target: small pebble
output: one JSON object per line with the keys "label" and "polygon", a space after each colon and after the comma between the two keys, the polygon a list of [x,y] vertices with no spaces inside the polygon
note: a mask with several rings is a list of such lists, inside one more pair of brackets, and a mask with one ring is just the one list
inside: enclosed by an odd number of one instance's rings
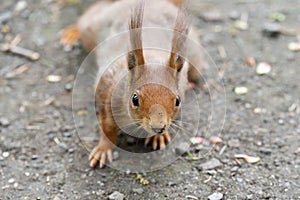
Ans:
{"label": "small pebble", "polygon": [[98,183],[100,187],[104,187],[105,185],[102,181],[98,181]]}
{"label": "small pebble", "polygon": [[84,121],[81,120],[78,124],[79,129],[80,128],[84,128],[85,126],[85,125]]}
{"label": "small pebble", "polygon": [[187,150],[189,146],[189,144],[185,142],[181,142],[175,149],[175,151],[177,155],[181,155],[185,153],[186,153]]}
{"label": "small pebble", "polygon": [[0,16],[0,24],[4,24],[8,22],[12,17],[12,12],[10,11],[6,11],[8,12],[1,13]]}
{"label": "small pebble", "polygon": [[56,110],[55,109],[52,113],[53,118],[57,119],[61,116],[60,112],[59,112]]}
{"label": "small pebble", "polygon": [[266,113],[268,111],[264,108],[260,108],[258,107],[256,108],[252,111],[256,114]]}
{"label": "small pebble", "polygon": [[237,139],[232,139],[228,141],[228,146],[233,148],[237,148],[240,147],[240,141]]}
{"label": "small pebble", "polygon": [[69,52],[72,51],[73,47],[69,45],[65,45],[64,44],[63,49],[65,52]]}
{"label": "small pebble", "polygon": [[256,73],[259,75],[264,75],[270,73],[271,69],[271,67],[268,63],[264,62],[262,62],[258,64],[256,68]]}
{"label": "small pebble", "polygon": [[144,193],[144,189],[142,188],[136,188],[132,189],[133,192],[139,194],[143,194]]}
{"label": "small pebble", "polygon": [[60,82],[62,78],[60,77],[62,76],[56,75],[51,75],[47,76],[47,81],[51,83],[53,83]]}
{"label": "small pebble", "polygon": [[7,127],[11,124],[10,123],[8,119],[4,118],[0,118],[0,126]]}
{"label": "small pebble", "polygon": [[5,158],[9,157],[10,153],[8,152],[4,152],[3,151],[2,156]]}
{"label": "small pebble", "polygon": [[57,195],[52,199],[55,200],[61,200],[60,196],[58,195]]}
{"label": "small pebble", "polygon": [[279,35],[281,27],[280,24],[276,23],[265,23],[263,26],[262,30],[264,34],[265,35],[269,37],[277,37]]}
{"label": "small pebble", "polygon": [[236,29],[241,30],[247,30],[248,28],[248,23],[240,20],[236,20],[238,21],[235,21],[234,26]]}
{"label": "small pebble", "polygon": [[283,125],[284,124],[284,120],[280,119],[278,120],[278,124]]}
{"label": "small pebble", "polygon": [[239,86],[234,88],[234,93],[238,95],[243,95],[247,93],[248,93],[248,88],[243,86]]}
{"label": "small pebble", "polygon": [[267,154],[265,155],[270,155],[272,153],[272,149],[264,148],[263,147],[259,149],[260,153]]}
{"label": "small pebble", "polygon": [[[150,178],[150,183],[152,184],[156,184],[157,183],[156,179],[152,178],[151,180]],[[299,151],[300,153],[300,149],[299,147]]]}
{"label": "small pebble", "polygon": [[235,172],[239,170],[239,167],[237,166],[233,166],[235,167],[232,167],[230,171],[233,172]]}
{"label": "small pebble", "polygon": [[221,12],[217,9],[215,8],[211,8],[213,9],[210,9],[206,11],[202,12],[201,16],[200,16],[204,21],[209,22],[213,22],[222,21],[223,19]]}
{"label": "small pebble", "polygon": [[197,137],[199,136],[190,138],[191,143],[194,144],[203,144],[205,141],[206,140],[202,137]]}
{"label": "small pebble", "polygon": [[69,83],[67,83],[64,87],[65,91],[70,92],[72,92],[73,88],[73,85]]}
{"label": "small pebble", "polygon": [[238,11],[234,10],[235,11],[231,11],[229,14],[229,18],[232,20],[238,20],[236,19],[240,18],[240,13]]}
{"label": "small pebble", "polygon": [[23,0],[19,1],[18,1],[15,7],[15,11],[19,12],[25,9],[26,9],[27,5],[27,2]]}
{"label": "small pebble", "polygon": [[245,106],[245,108],[249,109],[253,107],[252,106],[250,103],[246,103]]}
{"label": "small pebble", "polygon": [[15,182],[15,179],[14,178],[10,178],[8,181],[9,184],[11,184]]}
{"label": "small pebble", "polygon": [[121,193],[117,191],[115,191],[107,197],[109,198],[107,199],[112,200],[123,200],[124,198],[124,194]]}
{"label": "small pebble", "polygon": [[222,164],[218,159],[214,158],[212,158],[212,159],[206,162],[199,165],[199,166],[201,170],[205,170],[214,169],[219,167],[223,165]]}
{"label": "small pebble", "polygon": [[117,151],[113,151],[113,160],[117,160],[119,157],[119,152]]}
{"label": "small pebble", "polygon": [[58,144],[60,148],[61,148],[67,152],[68,150],[68,146],[65,142],[61,142]]}
{"label": "small pebble", "polygon": [[291,51],[296,51],[294,52],[299,51],[300,51],[300,42],[291,42],[290,44],[289,42],[288,49]]}
{"label": "small pebble", "polygon": [[176,186],[178,184],[175,182],[169,181],[167,184],[167,186],[172,187],[172,186]]}
{"label": "small pebble", "polygon": [[208,196],[208,199],[211,200],[221,200],[223,198],[223,194],[218,192],[216,192]]}
{"label": "small pebble", "polygon": [[17,188],[19,185],[16,181],[13,185],[14,188]]}
{"label": "small pebble", "polygon": [[38,155],[35,154],[31,156],[31,159],[34,160],[38,159]]}
{"label": "small pebble", "polygon": [[220,137],[216,136],[211,136],[210,139],[209,138],[211,144],[218,144],[223,142],[223,141]]}
{"label": "small pebble", "polygon": [[252,67],[256,65],[256,62],[254,58],[250,56],[247,56],[245,60],[245,62],[248,66]]}
{"label": "small pebble", "polygon": [[72,136],[73,132],[69,131],[68,132],[64,132],[63,134],[63,138],[64,137],[68,138]]}
{"label": "small pebble", "polygon": [[136,139],[133,137],[128,136],[127,139],[127,143],[128,145],[132,145],[136,143]]}

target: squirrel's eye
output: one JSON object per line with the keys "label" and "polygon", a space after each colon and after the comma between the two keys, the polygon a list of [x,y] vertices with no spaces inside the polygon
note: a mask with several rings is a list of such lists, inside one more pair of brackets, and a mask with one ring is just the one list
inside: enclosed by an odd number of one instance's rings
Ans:
{"label": "squirrel's eye", "polygon": [[180,96],[178,96],[177,94],[176,99],[176,103],[175,104],[177,108],[180,104],[181,102],[181,100]]}
{"label": "squirrel's eye", "polygon": [[134,106],[138,107],[139,105],[139,98],[137,94],[134,94],[132,98],[132,102]]}

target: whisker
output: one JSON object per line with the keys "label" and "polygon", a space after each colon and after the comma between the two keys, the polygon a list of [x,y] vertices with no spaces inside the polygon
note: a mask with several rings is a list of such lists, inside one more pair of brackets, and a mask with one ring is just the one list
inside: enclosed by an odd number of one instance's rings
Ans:
{"label": "whisker", "polygon": [[177,122],[182,123],[189,125],[194,125],[191,123],[180,120],[173,120],[173,122]]}
{"label": "whisker", "polygon": [[[171,127],[176,131],[176,129],[175,128],[179,129],[180,130],[185,134],[192,137],[195,136],[191,133],[190,132],[190,131],[185,128],[173,123],[172,123],[170,127]],[[171,126],[175,126],[173,127]]]}

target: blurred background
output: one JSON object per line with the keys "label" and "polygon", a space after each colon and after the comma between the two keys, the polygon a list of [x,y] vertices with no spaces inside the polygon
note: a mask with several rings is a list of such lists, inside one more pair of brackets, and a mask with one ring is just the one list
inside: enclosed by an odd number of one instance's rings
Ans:
{"label": "blurred background", "polygon": [[[300,0],[240,0],[224,1],[218,0],[190,1],[189,8],[194,17],[194,23],[198,30],[202,44],[219,68],[218,77],[210,80],[208,75],[208,86],[218,92],[224,83],[226,91],[226,101],[219,100],[228,107],[223,131],[207,138],[203,130],[192,141],[191,149],[171,165],[161,170],[144,174],[122,173],[108,168],[92,170],[88,164],[88,154],[75,133],[75,127],[72,116],[72,91],[76,73],[86,54],[79,44],[72,48],[59,45],[59,32],[64,28],[75,23],[81,14],[95,1],[69,0],[2,0],[0,8],[0,141],[0,199],[114,199],[113,194],[120,198],[134,199],[300,199],[300,116],[300,77]],[[76,115],[85,115],[85,108],[77,108]],[[210,155],[203,156],[202,152],[212,148]],[[203,92],[203,101],[209,100],[208,94]],[[84,127],[86,122],[79,125]],[[97,132],[96,128],[90,132]]]}

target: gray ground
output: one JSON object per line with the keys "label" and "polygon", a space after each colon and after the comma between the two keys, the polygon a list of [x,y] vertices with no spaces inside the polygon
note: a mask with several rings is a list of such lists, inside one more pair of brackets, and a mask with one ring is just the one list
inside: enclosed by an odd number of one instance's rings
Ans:
{"label": "gray ground", "polygon": [[[266,0],[262,1],[248,0],[223,1],[219,0],[203,1],[199,4],[198,13],[207,10],[207,3],[222,12],[223,20],[219,22],[206,22],[201,19],[196,21],[201,33],[203,44],[216,63],[224,72],[224,81],[227,97],[227,114],[221,137],[223,142],[215,146],[209,154],[204,156],[203,152],[211,147],[209,142],[191,147],[190,153],[200,158],[193,161],[186,154],[167,167],[160,170],[141,174],[144,179],[149,181],[149,185],[143,185],[134,173],[125,173],[109,168],[92,170],[87,161],[88,154],[76,135],[71,110],[71,94],[64,89],[66,84],[73,83],[76,72],[85,55],[79,46],[70,52],[65,52],[58,44],[57,32],[66,26],[75,22],[79,15],[92,1],[63,5],[64,0],[47,0],[39,1],[27,0],[27,7],[21,11],[14,11],[17,1],[2,0],[0,8],[0,20],[3,13],[9,11],[13,14],[6,23],[10,29],[9,33],[4,33],[6,27],[2,24],[1,43],[10,41],[19,33],[22,38],[20,46],[37,51],[42,57],[34,63],[22,57],[7,53],[0,53],[0,120],[0,199],[106,199],[112,193],[117,191],[125,195],[125,199],[209,199],[300,199],[300,125],[299,75],[300,54],[288,50],[287,46],[289,42],[297,41],[297,37],[280,34],[274,38],[262,34],[261,29],[264,23],[272,21],[269,16],[275,12],[285,13],[286,19],[280,24],[285,28],[299,30],[300,18],[300,0]],[[228,16],[236,13],[248,14],[249,29],[238,32],[233,38],[228,31],[234,22]],[[247,66],[244,61],[246,56],[252,56],[259,62],[264,61],[271,64],[272,70],[270,74],[263,76],[256,75],[255,69]],[[250,164],[240,159],[235,159],[234,155],[242,153],[261,158],[257,164]],[[244,95],[238,95],[231,91],[236,86],[246,86],[250,91]],[[46,78],[50,74],[60,75],[63,79],[57,83],[49,83]],[[210,96],[202,91],[203,105],[208,105]],[[19,74],[17,69],[26,64],[29,70]],[[201,127],[199,134],[209,141],[209,136]],[[226,56],[221,57],[219,51],[223,46],[226,52]],[[52,97],[56,99],[49,105],[44,104]],[[214,161],[215,165],[200,165],[209,161]],[[92,133],[97,137],[96,128]],[[224,105],[222,98],[219,103]]]}

